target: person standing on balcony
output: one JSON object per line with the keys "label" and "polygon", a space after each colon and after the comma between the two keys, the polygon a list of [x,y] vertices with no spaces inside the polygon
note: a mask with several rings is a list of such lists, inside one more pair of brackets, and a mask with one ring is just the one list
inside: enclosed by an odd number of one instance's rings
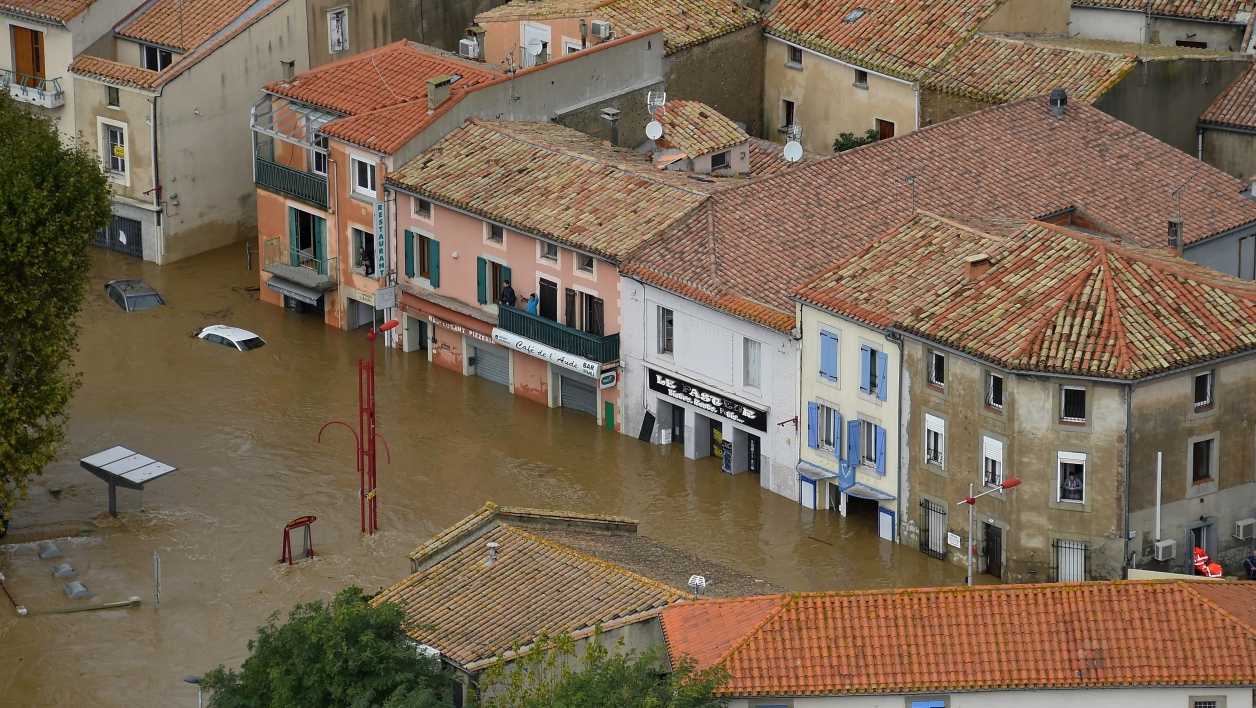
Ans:
{"label": "person standing on balcony", "polygon": [[504,306],[515,307],[517,301],[517,297],[515,292],[511,285],[509,280],[504,280],[499,299],[499,304]]}
{"label": "person standing on balcony", "polygon": [[539,311],[539,301],[536,294],[534,293],[529,296],[526,305],[526,311],[530,314],[537,315]]}

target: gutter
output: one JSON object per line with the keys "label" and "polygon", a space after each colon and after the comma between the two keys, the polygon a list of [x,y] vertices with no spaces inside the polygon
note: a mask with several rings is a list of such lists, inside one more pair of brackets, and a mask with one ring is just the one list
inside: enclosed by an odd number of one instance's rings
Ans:
{"label": "gutter", "polygon": [[[1130,561],[1130,526],[1131,450],[1132,436],[1131,431],[1133,385],[1125,390],[1125,440],[1124,461],[1123,516],[1124,520],[1122,533],[1123,541],[1123,554],[1122,565],[1126,575],[1129,568],[1133,565]],[[1157,507],[1157,515],[1159,512],[1159,507]]]}

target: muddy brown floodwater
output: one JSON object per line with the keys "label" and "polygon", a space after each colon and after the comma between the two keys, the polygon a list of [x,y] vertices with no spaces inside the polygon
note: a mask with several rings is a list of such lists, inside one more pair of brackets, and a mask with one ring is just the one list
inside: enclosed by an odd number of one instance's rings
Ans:
{"label": "muddy brown floodwater", "polygon": [[[14,512],[11,535],[67,524],[91,526],[92,534],[58,543],[99,603],[141,597],[139,608],[19,618],[7,604],[0,612],[0,704],[7,706],[195,706],[196,690],[181,679],[222,663],[238,667],[256,628],[271,612],[330,595],[352,583],[374,591],[406,576],[407,551],[489,500],[503,504],[607,513],[638,518],[641,533],[794,590],[959,584],[963,571],[878,538],[869,521],[809,510],[761,489],[754,475],[722,475],[714,460],[685,461],[678,446],[656,447],[596,427],[592,417],[528,403],[494,384],[430,366],[422,355],[381,350],[378,370],[379,428],[391,446],[392,464],[380,463],[380,534],[361,538],[353,442],[347,431],[332,428],[319,445],[314,438],[323,422],[337,417],[356,422],[356,359],[367,354],[363,333],[329,329],[318,319],[259,303],[242,243],[163,267],[97,250],[77,362],[84,381],[72,404],[68,437],[59,461],[49,466]],[[80,468],[77,459],[120,443],[180,468],[139,492],[118,490],[119,524],[107,518],[107,486]],[[71,605],[33,543],[0,546],[0,566],[17,601],[34,611]],[[106,279],[139,276],[166,297],[167,307],[127,315],[102,294]],[[318,559],[289,568],[278,565],[283,524],[306,513],[318,516],[312,534]],[[193,330],[217,322],[253,329],[269,344],[245,354],[190,337]],[[153,607],[153,553],[162,557],[161,609]]]}

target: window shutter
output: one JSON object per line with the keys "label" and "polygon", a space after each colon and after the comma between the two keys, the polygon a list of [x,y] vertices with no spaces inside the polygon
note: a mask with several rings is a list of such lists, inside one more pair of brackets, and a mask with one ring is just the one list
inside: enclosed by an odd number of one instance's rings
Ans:
{"label": "window shutter", "polygon": [[487,304],[488,300],[487,293],[487,261],[482,257],[477,257],[477,299],[480,304]]}
{"label": "window shutter", "polygon": [[983,437],[983,456],[994,460],[1002,464],[1003,458],[1003,445],[1000,441],[987,437]]}
{"label": "window shutter", "polygon": [[327,275],[327,263],[325,262],[327,258],[326,243],[326,220],[322,218],[314,217],[315,233],[315,256],[320,262],[318,265],[318,272],[323,275]]}
{"label": "window shutter", "polygon": [[503,283],[512,280],[511,275],[511,270],[508,266],[503,266],[501,270],[502,274],[502,279]]}
{"label": "window shutter", "polygon": [[866,394],[871,393],[871,378],[872,352],[870,348],[865,346],[861,346],[861,378],[860,391]]}
{"label": "window shutter", "polygon": [[887,401],[888,389],[888,355],[884,352],[876,352],[877,362],[878,381],[877,390],[878,398],[883,401]]}
{"label": "window shutter", "polygon": [[600,298],[591,298],[591,330],[589,333],[598,336],[603,336],[604,332],[604,301]]}
{"label": "window shutter", "polygon": [[429,239],[428,243],[429,253],[429,265],[430,273],[429,280],[432,287],[437,289],[440,285],[440,273],[439,242],[433,239]]}
{"label": "window shutter", "polygon": [[878,474],[884,475],[886,471],[886,462],[885,458],[886,444],[886,438],[885,429],[876,425],[875,430],[876,458],[876,470]]}
{"label": "window shutter", "polygon": [[830,381],[837,382],[838,341],[836,337],[826,332],[821,332],[820,373],[822,377]]}
{"label": "window shutter", "polygon": [[565,310],[564,317],[566,326],[572,328],[576,328],[577,302],[577,294],[575,290],[568,288],[564,292],[565,298]]}
{"label": "window shutter", "polygon": [[852,466],[858,465],[860,461],[860,451],[861,425],[860,421],[856,419],[852,419],[847,424],[847,463]]}
{"label": "window shutter", "polygon": [[818,415],[818,405],[813,402],[808,402],[808,447],[814,449],[818,449],[818,428],[819,424]]}
{"label": "window shutter", "polygon": [[405,276],[413,278],[415,274],[415,269],[414,265],[415,257],[415,235],[410,231],[406,229],[404,238],[405,260]]}
{"label": "window shutter", "polygon": [[297,210],[289,206],[290,220],[290,265],[294,267],[299,266],[298,241],[298,223]]}

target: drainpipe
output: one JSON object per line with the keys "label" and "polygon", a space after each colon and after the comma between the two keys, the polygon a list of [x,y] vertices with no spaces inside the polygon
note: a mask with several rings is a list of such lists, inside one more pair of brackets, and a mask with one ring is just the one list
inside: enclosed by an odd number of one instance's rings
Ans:
{"label": "drainpipe", "polygon": [[158,153],[158,133],[159,127],[157,111],[157,101],[161,93],[151,98],[152,109],[151,114],[152,125],[151,136],[152,167],[155,187],[154,194],[154,205],[156,209],[156,216],[157,234],[155,234],[156,262],[160,264],[164,263],[165,244],[164,225],[162,217],[161,194],[161,186]]}
{"label": "drainpipe", "polygon": [[1197,131],[1197,159],[1202,160],[1203,138],[1203,134],[1204,132],[1201,126]]}
{"label": "drainpipe", "polygon": [[[903,517],[903,507],[905,503],[905,486],[903,471],[904,467],[904,444],[908,436],[902,435],[904,420],[904,401],[907,400],[905,385],[905,361],[903,342],[901,336],[897,336],[897,339],[891,339],[896,344],[899,351],[899,376],[900,388],[898,409],[897,434],[899,438],[898,463],[896,473],[898,477],[898,488],[895,523],[896,527],[901,525]],[[896,542],[902,542],[897,527],[893,531]],[[888,330],[885,334],[888,340],[891,334]]]}
{"label": "drainpipe", "polygon": [[1130,471],[1131,457],[1131,430],[1132,398],[1135,388],[1131,384],[1126,391],[1126,426],[1124,459],[1125,467],[1124,500],[1123,553],[1122,565],[1129,564],[1130,552],[1130,526],[1129,521],[1130,517],[1129,508],[1131,469]]}
{"label": "drainpipe", "polygon": [[1155,527],[1156,531],[1155,538],[1157,542],[1161,540],[1161,514],[1162,492],[1162,452],[1158,450],[1156,462],[1156,479],[1155,498],[1156,502],[1155,515]]}

